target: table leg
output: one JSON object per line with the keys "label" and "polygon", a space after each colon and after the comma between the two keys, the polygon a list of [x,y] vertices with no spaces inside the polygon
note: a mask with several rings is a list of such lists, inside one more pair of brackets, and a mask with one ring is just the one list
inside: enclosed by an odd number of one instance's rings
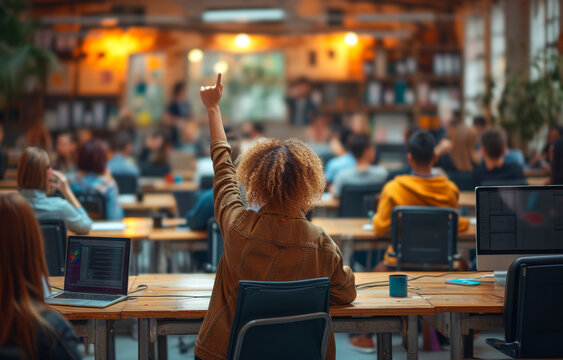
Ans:
{"label": "table leg", "polygon": [[461,331],[461,315],[463,314],[457,313],[450,313],[450,331],[451,353],[450,358],[454,360],[463,359],[463,339]]}
{"label": "table leg", "polygon": [[469,330],[469,334],[467,335],[463,335],[463,352],[464,358],[473,358],[474,346],[474,332],[473,330]]}
{"label": "table leg", "polygon": [[407,317],[407,321],[406,338],[405,346],[407,353],[407,360],[418,360],[418,316],[411,315]]}
{"label": "table leg", "polygon": [[391,333],[379,333],[375,336],[377,336],[377,360],[392,360],[392,338]]}
{"label": "table leg", "polygon": [[152,346],[150,336],[150,319],[146,319],[140,318],[138,321],[138,360],[148,360],[154,358],[152,351]]}
{"label": "table leg", "polygon": [[168,356],[167,349],[167,336],[165,335],[160,335],[162,336],[158,336],[157,340],[158,356],[158,360],[166,360],[168,359],[167,354]]}
{"label": "table leg", "polygon": [[95,319],[95,342],[94,346],[95,352],[95,360],[108,360],[108,340],[109,330],[108,321],[100,319]]}

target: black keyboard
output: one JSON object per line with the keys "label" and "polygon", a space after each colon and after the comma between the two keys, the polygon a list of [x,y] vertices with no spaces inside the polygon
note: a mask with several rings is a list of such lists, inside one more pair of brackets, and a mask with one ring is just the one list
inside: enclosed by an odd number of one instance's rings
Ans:
{"label": "black keyboard", "polygon": [[121,297],[121,295],[110,295],[100,294],[80,293],[76,293],[66,292],[61,294],[54,297],[54,298],[59,299],[74,299],[87,300],[108,301],[112,301],[117,299]]}

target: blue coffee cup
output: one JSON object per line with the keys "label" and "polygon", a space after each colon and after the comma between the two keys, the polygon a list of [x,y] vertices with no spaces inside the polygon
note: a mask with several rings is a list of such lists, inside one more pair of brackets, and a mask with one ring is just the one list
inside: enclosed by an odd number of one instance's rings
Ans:
{"label": "blue coffee cup", "polygon": [[393,275],[389,275],[389,295],[392,297],[407,297],[407,275],[401,274],[395,274]]}

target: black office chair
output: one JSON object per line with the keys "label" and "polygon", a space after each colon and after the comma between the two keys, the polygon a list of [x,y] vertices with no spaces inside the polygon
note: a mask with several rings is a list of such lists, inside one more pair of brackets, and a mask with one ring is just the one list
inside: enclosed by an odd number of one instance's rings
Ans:
{"label": "black office chair", "polygon": [[391,239],[397,259],[397,270],[401,270],[402,265],[409,268],[423,269],[436,268],[447,265],[449,272],[453,270],[454,261],[458,258],[457,251],[458,217],[456,210],[451,208],[418,206],[396,206],[392,214],[392,222]]}
{"label": "black office chair", "polygon": [[375,196],[381,192],[383,185],[379,184],[377,185],[344,185],[341,190],[340,197],[340,201],[338,215],[340,217],[368,217],[368,212],[374,210],[375,206]]}
{"label": "black office chair", "polygon": [[487,343],[496,349],[513,358],[563,358],[563,347],[560,342],[563,337],[563,308],[560,303],[563,296],[563,256],[546,256],[544,257],[523,257],[516,260],[512,263],[508,271],[505,292],[504,322],[505,332],[505,340],[487,339]]}
{"label": "black office chair", "polygon": [[450,181],[454,182],[460,191],[474,191],[476,186],[477,186],[475,178],[473,172],[448,172],[447,175]]}
{"label": "black office chair", "polygon": [[210,189],[213,188],[214,175],[206,175],[201,177],[199,187],[200,190]]}
{"label": "black office chair", "polygon": [[208,262],[204,266],[205,271],[209,273],[215,273],[217,269],[219,261],[224,251],[224,246],[222,234],[218,224],[214,217],[209,219],[207,225],[208,257]]}
{"label": "black office chair", "polygon": [[500,180],[502,179],[488,180],[484,181],[479,185],[484,186],[517,186],[528,185],[527,179],[523,178],[524,179],[510,179]]}
{"label": "black office chair", "polygon": [[51,276],[64,276],[65,259],[67,239],[67,230],[64,221],[59,219],[46,219],[44,220],[39,220],[40,227],[43,235],[43,239],[45,256],[50,277]]}
{"label": "black office chair", "polygon": [[116,182],[119,190],[119,194],[136,194],[138,191],[138,177],[134,175],[128,174],[112,174],[112,176]]}
{"label": "black office chair", "polygon": [[236,312],[232,326],[227,357],[228,360],[249,359],[312,359],[325,360],[326,352],[331,325],[331,320],[328,314],[329,310],[329,295],[330,283],[328,278],[281,282],[240,281],[239,285]]}
{"label": "black office chair", "polygon": [[81,204],[89,215],[91,219],[96,220],[107,220],[106,203],[106,199],[104,195],[100,193],[75,193],[76,197]]}
{"label": "black office chair", "polygon": [[176,201],[176,205],[178,210],[178,214],[183,217],[193,208],[197,201],[200,191],[173,191],[173,194]]}

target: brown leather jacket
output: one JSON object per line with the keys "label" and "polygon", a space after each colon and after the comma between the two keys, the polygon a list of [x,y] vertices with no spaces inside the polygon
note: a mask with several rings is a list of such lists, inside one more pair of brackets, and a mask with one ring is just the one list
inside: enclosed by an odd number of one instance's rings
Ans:
{"label": "brown leather jacket", "polygon": [[[282,281],[300,280],[327,276],[331,280],[330,305],[350,304],[356,297],[354,274],[349,267],[343,266],[341,252],[335,243],[322,229],[306,220],[304,216],[297,218],[287,217],[262,209],[258,212],[247,210],[243,203],[231,157],[231,147],[226,141],[215,141],[211,146],[211,156],[213,161],[215,174],[213,195],[215,207],[215,216],[222,231],[224,242],[224,253],[219,263],[208,311],[199,333],[195,348],[195,355],[206,360],[220,360],[226,357],[230,332],[235,313],[239,280]],[[331,333],[326,359],[335,359],[334,337]]]}

